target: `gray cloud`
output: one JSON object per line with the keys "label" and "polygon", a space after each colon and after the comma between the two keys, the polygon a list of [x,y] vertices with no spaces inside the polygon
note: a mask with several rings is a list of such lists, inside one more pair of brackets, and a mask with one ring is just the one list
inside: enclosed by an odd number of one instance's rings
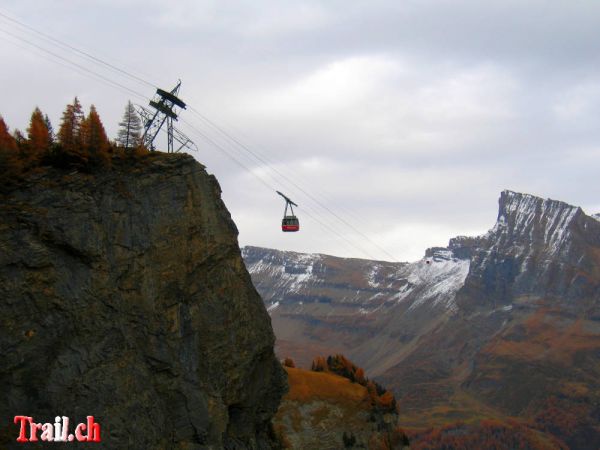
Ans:
{"label": "gray cloud", "polygon": [[[274,163],[275,168],[402,260],[419,258],[426,246],[443,245],[452,235],[481,233],[494,224],[498,192],[506,187],[582,205],[589,212],[600,211],[600,199],[595,165],[600,155],[600,75],[600,4],[588,1],[436,1],[402,2],[384,1],[258,2],[99,0],[84,3],[65,0],[41,3],[23,0],[3,2],[2,9],[34,26],[166,87],[183,78],[182,98]],[[300,205],[303,231],[293,236],[276,231],[284,205],[258,181],[199,138],[200,152],[196,155],[221,181],[224,197],[238,225],[241,243],[360,257],[365,255],[334,235],[340,234],[378,258],[388,257],[327,214],[296,187],[243,154],[236,156],[268,183],[287,190]],[[57,122],[64,106],[77,93],[85,105],[95,103],[113,136],[128,95],[3,41],[1,55],[7,69],[0,72],[2,113],[12,127],[25,128],[32,108],[37,104]],[[182,117],[234,152],[217,133],[188,111]],[[119,77],[123,83],[146,96],[153,95],[150,88]],[[325,229],[308,215],[328,224]],[[0,28],[14,30],[4,20]]]}

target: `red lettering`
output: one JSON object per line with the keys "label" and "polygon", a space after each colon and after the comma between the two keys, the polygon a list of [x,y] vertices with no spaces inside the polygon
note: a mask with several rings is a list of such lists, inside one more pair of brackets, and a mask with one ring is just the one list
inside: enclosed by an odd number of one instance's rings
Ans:
{"label": "red lettering", "polygon": [[16,425],[19,420],[20,422],[20,428],[19,437],[15,440],[18,442],[28,442],[28,440],[25,435],[26,431],[26,422],[29,423],[32,419],[31,417],[25,416],[15,416],[14,418],[14,422]]}
{"label": "red lettering", "polygon": [[94,422],[94,417],[92,416],[87,416],[87,428],[88,432],[87,439],[88,442],[99,442],[101,441],[100,434],[100,424]]}
{"label": "red lettering", "polygon": [[87,427],[86,428],[86,424],[81,423],[77,425],[77,427],[75,429],[75,436],[77,440],[78,441],[82,442],[87,440],[87,437],[82,434],[82,431],[85,431]]}
{"label": "red lettering", "polygon": [[29,441],[32,442],[38,442],[37,433],[42,427],[42,423],[34,423],[31,418],[29,418],[30,428],[30,437]]}
{"label": "red lettering", "polygon": [[[63,441],[72,441],[74,437],[81,442],[101,442],[101,428],[100,424],[95,422],[94,416],[87,416],[87,423],[79,423],[75,429],[75,436],[71,435],[66,436],[69,422],[67,417],[63,417],[63,424],[62,434],[64,437]],[[26,442],[38,442],[37,432],[42,429],[43,425],[39,423],[34,423],[32,417],[26,416],[14,416],[13,422],[19,425],[19,435],[16,441],[21,443]],[[61,441],[60,435],[52,436],[54,429],[53,424],[47,423],[48,432],[42,435],[42,440],[52,440]],[[27,424],[29,424],[29,439],[27,438],[26,433]],[[87,435],[83,433],[87,431]]]}

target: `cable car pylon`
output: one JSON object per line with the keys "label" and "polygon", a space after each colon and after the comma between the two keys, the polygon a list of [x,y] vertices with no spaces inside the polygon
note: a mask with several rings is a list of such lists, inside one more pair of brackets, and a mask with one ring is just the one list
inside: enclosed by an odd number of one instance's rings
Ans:
{"label": "cable car pylon", "polygon": [[179,130],[173,126],[173,122],[178,120],[178,112],[176,108],[186,109],[186,104],[177,96],[181,86],[181,80],[179,80],[176,86],[169,92],[159,88],[156,91],[155,98],[149,101],[149,105],[152,109],[151,110],[138,105],[137,109],[144,122],[144,129],[142,141],[147,148],[151,150],[155,150],[154,141],[161,129],[166,123],[167,137],[167,151],[170,153],[178,152],[183,149],[196,150],[198,149],[192,140]]}
{"label": "cable car pylon", "polygon": [[[285,195],[279,191],[276,191],[279,195],[283,197],[286,203],[285,206],[284,215],[282,221],[281,228],[283,232],[295,232],[299,231],[300,227],[298,218],[294,215],[293,206],[299,207],[298,205]],[[289,206],[291,215],[286,214]]]}

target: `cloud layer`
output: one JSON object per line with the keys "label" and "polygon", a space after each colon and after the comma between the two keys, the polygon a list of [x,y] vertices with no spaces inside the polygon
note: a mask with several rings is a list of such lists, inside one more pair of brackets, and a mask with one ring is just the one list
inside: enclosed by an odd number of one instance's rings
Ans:
{"label": "cloud layer", "polygon": [[[220,178],[224,198],[240,230],[241,244],[361,257],[390,258],[370,241],[374,241],[400,261],[419,258],[427,246],[444,245],[453,235],[481,233],[494,224],[498,192],[506,188],[564,200],[584,207],[589,212],[600,211],[596,166],[600,152],[600,77],[599,73],[600,5],[594,2],[443,1],[399,2],[388,1],[316,2],[119,1],[97,0],[83,4],[66,0],[43,4],[31,0],[5,1],[1,10],[59,38],[166,88],[182,78],[182,98],[245,145],[242,149],[189,110],[180,126],[197,140],[201,151],[195,156]],[[85,105],[96,104],[109,131],[113,136],[129,94],[57,63],[55,58],[30,51],[26,44],[0,32],[2,60],[10,70],[1,70],[2,114],[10,125],[24,129],[33,106],[38,105],[57,122],[64,105],[77,94]],[[277,230],[284,204],[266,185],[285,190],[299,205],[302,233],[285,235]],[[148,98],[153,89],[110,72],[110,76]],[[225,148],[249,170],[243,169],[221,153]],[[21,32],[4,20],[0,20],[0,29]],[[272,165],[267,167],[247,152],[247,148]],[[204,140],[195,130],[200,130],[222,149]]]}

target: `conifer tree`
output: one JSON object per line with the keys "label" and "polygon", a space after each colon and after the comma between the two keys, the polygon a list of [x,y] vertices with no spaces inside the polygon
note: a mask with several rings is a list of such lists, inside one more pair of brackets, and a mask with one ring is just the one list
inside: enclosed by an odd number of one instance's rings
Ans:
{"label": "conifer tree", "polygon": [[24,134],[18,129],[14,129],[12,136],[17,145],[19,157],[21,159],[26,159],[27,149],[27,140]]}
{"label": "conifer tree", "polygon": [[27,159],[36,162],[40,160],[49,150],[51,142],[49,132],[43,115],[39,108],[36,107],[31,116],[30,124],[27,130],[28,136],[28,152]]}
{"label": "conifer tree", "polygon": [[328,367],[327,362],[325,358],[321,356],[314,358],[311,366],[311,370],[314,371],[319,372],[323,372],[328,371]]}
{"label": "conifer tree", "polygon": [[12,136],[16,143],[18,148],[25,144],[27,140],[24,134],[18,129],[14,129]]}
{"label": "conifer tree", "polygon": [[88,155],[95,162],[105,163],[109,161],[108,152],[109,152],[110,144],[103,125],[94,105],[92,105],[88,115],[81,125],[81,139],[83,152]]}
{"label": "conifer tree", "polygon": [[283,364],[285,367],[296,368],[295,363],[292,358],[286,357],[284,360]]}
{"label": "conifer tree", "polygon": [[142,127],[140,119],[131,101],[128,101],[125,110],[122,121],[118,123],[120,127],[117,136],[117,143],[126,149],[135,148],[141,144],[141,133]]}
{"label": "conifer tree", "polygon": [[0,181],[4,182],[7,179],[15,175],[17,175],[20,170],[20,166],[18,158],[18,147],[16,142],[9,132],[8,128],[3,118],[0,115]]}
{"label": "conifer tree", "polygon": [[50,144],[53,144],[55,139],[54,130],[50,120],[47,114],[45,114],[44,117],[44,121],[48,130]]}
{"label": "conifer tree", "polygon": [[366,385],[367,380],[365,376],[364,369],[359,367],[356,371],[355,374],[355,381],[362,385]]}
{"label": "conifer tree", "polygon": [[81,105],[77,97],[75,97],[73,104],[68,105],[63,113],[60,127],[57,136],[63,153],[68,156],[72,157],[74,156],[80,159],[87,160],[87,155],[83,151],[81,137],[81,128],[83,121],[83,113]]}
{"label": "conifer tree", "polygon": [[1,115],[0,118],[0,151],[3,153],[12,152],[16,154],[18,149],[17,144],[14,138],[10,134],[7,125]]}

